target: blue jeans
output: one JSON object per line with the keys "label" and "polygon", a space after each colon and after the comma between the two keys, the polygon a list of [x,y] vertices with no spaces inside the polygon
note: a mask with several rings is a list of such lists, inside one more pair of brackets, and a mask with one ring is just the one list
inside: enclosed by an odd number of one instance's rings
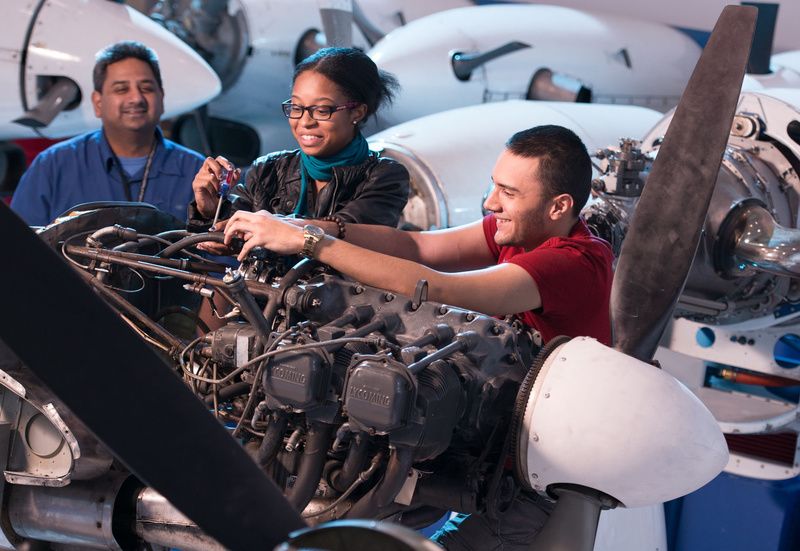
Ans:
{"label": "blue jeans", "polygon": [[520,493],[505,512],[498,514],[498,518],[494,520],[482,515],[459,514],[444,525],[431,539],[449,551],[528,551],[534,538],[538,534],[554,508],[555,504],[534,493]]}

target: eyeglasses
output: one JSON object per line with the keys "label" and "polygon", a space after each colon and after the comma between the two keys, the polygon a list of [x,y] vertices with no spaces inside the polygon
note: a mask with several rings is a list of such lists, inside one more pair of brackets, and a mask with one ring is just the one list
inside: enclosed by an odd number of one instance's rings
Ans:
{"label": "eyeglasses", "polygon": [[302,106],[292,103],[291,100],[287,100],[282,103],[282,109],[286,117],[292,119],[300,119],[307,110],[312,119],[320,121],[329,120],[335,112],[347,109],[352,109],[360,105],[360,102],[350,102],[340,105],[326,106],[328,105],[320,105]]}

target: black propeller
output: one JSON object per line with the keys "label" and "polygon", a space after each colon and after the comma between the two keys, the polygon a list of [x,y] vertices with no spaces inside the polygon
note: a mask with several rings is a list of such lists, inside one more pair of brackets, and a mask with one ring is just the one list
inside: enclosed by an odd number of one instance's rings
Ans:
{"label": "black propeller", "polygon": [[729,134],[742,83],[756,19],[756,8],[728,5],[723,11],[698,62],[676,110],[652,168],[621,251],[614,278],[611,297],[611,317],[615,348],[647,363],[651,360],[685,282],[695,254]]}
{"label": "black propeller", "polygon": [[[0,288],[5,289],[3,303],[8,313],[0,322],[1,338],[136,476],[165,496],[176,507],[227,548],[237,550],[270,549],[284,540],[290,531],[306,526],[278,489],[173,372],[163,359],[144,344],[124,323],[45,242],[36,236],[5,204],[0,203],[0,232],[3,236],[6,263],[0,273]],[[45,325],[53,330],[41,333]]]}
{"label": "black propeller", "polygon": [[[322,2],[319,11],[326,40],[327,46],[347,47],[351,47],[353,42],[352,28],[353,22],[353,12],[352,5],[343,8],[340,1],[339,5],[324,7]],[[330,5],[335,3],[328,2]]]}
{"label": "black propeller", "polygon": [[[751,7],[728,6],[723,10],[679,103],[649,176],[621,251],[614,277],[611,298],[611,318],[615,349],[646,362],[650,362],[684,285],[696,251],[733,119],[746,66],[756,18],[756,9]],[[532,544],[532,549],[552,551],[592,551],[601,508],[608,503],[590,489],[565,489],[549,521]]]}
{"label": "black propeller", "polygon": [[775,3],[753,2],[742,2],[742,5],[756,7],[758,10],[758,14],[755,33],[748,63],[747,72],[751,74],[769,74],[775,28],[777,20],[779,8],[779,4]]}

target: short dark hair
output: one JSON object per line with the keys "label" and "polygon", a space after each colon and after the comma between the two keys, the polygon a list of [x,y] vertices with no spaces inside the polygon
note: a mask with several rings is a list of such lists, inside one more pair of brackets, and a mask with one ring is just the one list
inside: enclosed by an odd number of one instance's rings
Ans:
{"label": "short dark hair", "polygon": [[93,71],[93,83],[95,91],[101,92],[106,78],[108,65],[130,58],[136,58],[146,63],[150,66],[160,90],[163,92],[163,86],[157,54],[153,50],[142,43],[137,41],[120,41],[104,48],[96,54],[95,65]]}
{"label": "short dark hair", "polygon": [[592,171],[591,161],[585,146],[579,137],[569,129],[555,125],[542,125],[515,133],[506,143],[507,151],[524,158],[539,158],[538,177],[542,183],[547,197],[551,198],[564,193],[569,194],[573,200],[573,214],[577,217],[588,199],[591,187]]}
{"label": "short dark hair", "polygon": [[374,61],[362,51],[356,48],[329,47],[321,49],[300,62],[295,69],[293,77],[293,83],[301,73],[312,70],[324,76],[336,84],[350,100],[364,103],[367,107],[367,113],[366,118],[375,113],[382,105],[391,103],[399,86],[397,79],[391,74],[378,68]]}

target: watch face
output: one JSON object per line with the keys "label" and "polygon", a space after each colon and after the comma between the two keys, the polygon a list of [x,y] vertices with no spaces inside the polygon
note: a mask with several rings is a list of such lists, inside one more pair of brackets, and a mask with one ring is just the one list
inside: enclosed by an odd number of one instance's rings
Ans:
{"label": "watch face", "polygon": [[323,229],[314,225],[308,224],[303,227],[305,240],[304,245],[300,254],[307,258],[314,258],[314,250],[318,242],[324,237],[325,233]]}
{"label": "watch face", "polygon": [[308,236],[316,237],[317,239],[321,239],[325,234],[324,229],[314,225],[308,224],[304,226],[304,234]]}

